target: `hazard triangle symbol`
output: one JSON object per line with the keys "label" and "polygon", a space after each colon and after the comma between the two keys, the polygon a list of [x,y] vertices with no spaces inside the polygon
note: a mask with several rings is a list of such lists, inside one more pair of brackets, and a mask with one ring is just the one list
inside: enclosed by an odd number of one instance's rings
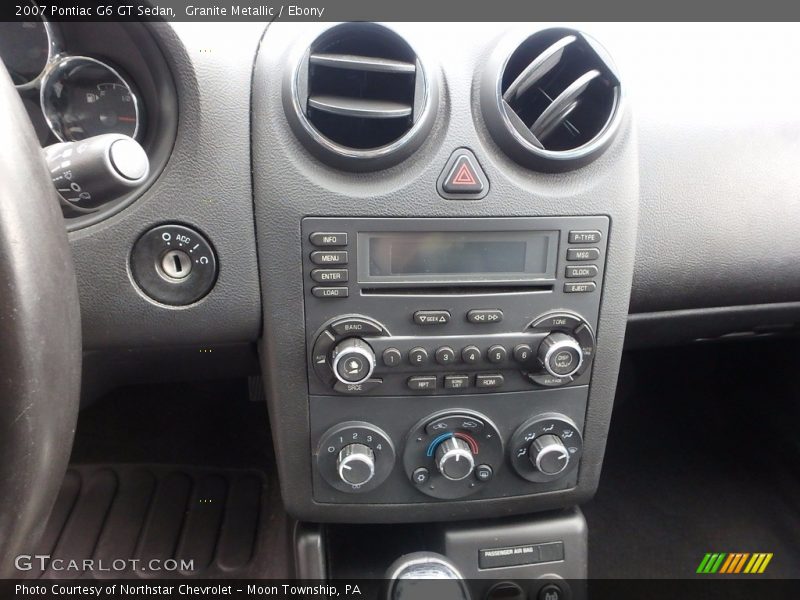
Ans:
{"label": "hazard triangle symbol", "polygon": [[455,185],[476,185],[476,177],[470,169],[466,161],[461,164],[461,165],[453,178],[452,177],[451,183]]}
{"label": "hazard triangle symbol", "polygon": [[450,159],[442,174],[440,181],[441,189],[446,194],[460,195],[464,194],[472,196],[483,193],[485,189],[485,178],[473,156],[462,150]]}

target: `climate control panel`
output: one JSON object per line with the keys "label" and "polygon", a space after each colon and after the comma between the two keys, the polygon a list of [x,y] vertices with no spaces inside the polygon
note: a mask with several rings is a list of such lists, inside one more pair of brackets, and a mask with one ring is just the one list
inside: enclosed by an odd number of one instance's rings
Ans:
{"label": "climate control panel", "polygon": [[575,484],[583,450],[582,433],[586,388],[569,386],[534,392],[496,393],[487,403],[487,395],[467,394],[456,399],[443,396],[433,398],[348,396],[316,397],[312,399],[312,429],[319,432],[313,439],[314,487],[315,499],[320,502],[358,503],[422,503],[531,494],[569,488]]}

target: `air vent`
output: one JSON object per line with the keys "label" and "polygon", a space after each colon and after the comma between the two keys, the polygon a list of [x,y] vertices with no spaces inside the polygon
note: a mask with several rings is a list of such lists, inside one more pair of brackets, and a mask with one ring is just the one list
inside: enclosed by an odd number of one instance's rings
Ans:
{"label": "air vent", "polygon": [[415,52],[403,38],[386,27],[371,23],[349,23],[332,27],[315,40],[302,57],[292,79],[291,98],[293,122],[307,146],[321,158],[339,167],[354,170],[370,170],[388,167],[404,159],[419,146],[432,123],[434,91]]}
{"label": "air vent", "polygon": [[598,156],[608,146],[617,128],[621,111],[621,86],[612,63],[597,43],[586,35],[577,31],[561,28],[543,30],[529,37],[505,60],[498,57],[483,83],[482,106],[487,125],[494,138],[513,158],[525,166],[546,171],[565,171],[583,166]]}

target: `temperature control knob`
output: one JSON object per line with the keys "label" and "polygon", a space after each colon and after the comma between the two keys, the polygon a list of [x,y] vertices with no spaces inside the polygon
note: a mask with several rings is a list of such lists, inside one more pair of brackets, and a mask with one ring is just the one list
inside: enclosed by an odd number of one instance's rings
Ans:
{"label": "temperature control knob", "polygon": [[375,367],[376,361],[375,353],[367,343],[358,338],[348,338],[337,344],[332,353],[332,367],[335,377],[341,382],[345,384],[361,383],[369,379]]}
{"label": "temperature control knob", "polygon": [[475,465],[473,455],[468,444],[464,440],[454,437],[452,437],[439,444],[436,450],[436,465],[440,473],[446,478],[452,481],[459,481],[469,476],[472,472]]}
{"label": "temperature control knob", "polygon": [[375,458],[372,449],[364,444],[354,443],[346,446],[339,452],[337,460],[337,471],[340,478],[346,484],[361,486],[371,481],[375,474]]}
{"label": "temperature control knob", "polygon": [[536,469],[542,473],[549,476],[555,476],[565,471],[570,461],[570,457],[569,452],[560,438],[555,435],[543,435],[531,443],[528,454],[531,462]]}
{"label": "temperature control knob", "polygon": [[571,376],[579,370],[583,361],[583,354],[580,344],[574,337],[562,332],[554,332],[547,336],[541,343],[538,350],[538,358],[544,369],[551,375],[558,378]]}

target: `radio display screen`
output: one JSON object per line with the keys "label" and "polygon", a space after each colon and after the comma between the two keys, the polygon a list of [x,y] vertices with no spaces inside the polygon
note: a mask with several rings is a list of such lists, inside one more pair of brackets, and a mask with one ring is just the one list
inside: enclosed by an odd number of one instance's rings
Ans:
{"label": "radio display screen", "polygon": [[359,234],[360,255],[366,249],[368,268],[365,279],[373,281],[407,281],[510,280],[550,278],[554,276],[558,231],[514,231],[492,232],[469,231],[465,232],[396,232]]}

